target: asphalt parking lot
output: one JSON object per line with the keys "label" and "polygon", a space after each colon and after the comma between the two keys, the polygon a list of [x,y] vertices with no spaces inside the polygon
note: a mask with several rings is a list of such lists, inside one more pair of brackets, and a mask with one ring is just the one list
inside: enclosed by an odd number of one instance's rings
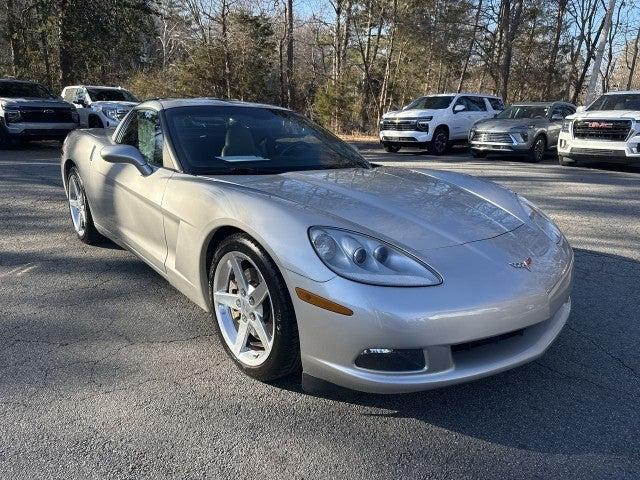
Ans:
{"label": "asphalt parking lot", "polygon": [[576,250],[576,278],[571,319],[557,341],[539,361],[482,381],[418,394],[385,397],[345,391],[327,399],[304,394],[293,379],[269,386],[244,377],[229,361],[213,332],[213,321],[135,257],[111,244],[91,248],[75,240],[59,175],[57,145],[33,144],[28,147],[0,152],[0,479],[178,478],[393,478],[500,479],[513,478],[640,479],[640,167],[560,168],[552,158],[540,165],[501,159],[475,160],[460,152],[441,158],[412,153],[389,154],[375,149],[362,150],[371,160],[409,167],[452,169],[498,182],[536,202],[559,224]]}

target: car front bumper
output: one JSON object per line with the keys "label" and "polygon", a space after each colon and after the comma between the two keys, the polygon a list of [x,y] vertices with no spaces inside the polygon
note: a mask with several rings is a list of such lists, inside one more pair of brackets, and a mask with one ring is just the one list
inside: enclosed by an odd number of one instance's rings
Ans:
{"label": "car front bumper", "polygon": [[68,133],[80,126],[76,123],[63,123],[22,122],[18,123],[3,124],[3,129],[6,135],[10,138],[39,140],[52,139],[60,140],[65,138]]}
{"label": "car front bumper", "polygon": [[432,139],[433,132],[429,128],[429,132],[413,130],[409,131],[391,130],[381,130],[379,134],[380,143],[385,144],[403,146],[411,146],[422,147],[427,145]]}
{"label": "car front bumper", "polygon": [[[553,287],[541,291],[536,281],[512,289],[516,277],[525,278],[525,271],[507,271],[505,277],[491,286],[473,284],[476,280],[463,283],[471,288],[463,293],[453,286],[447,286],[447,275],[442,286],[418,288],[398,288],[363,285],[338,277],[326,282],[317,282],[288,271],[287,278],[299,325],[303,369],[306,374],[347,388],[374,393],[399,393],[426,390],[477,379],[521,365],[542,355],[555,339],[567,321],[571,307],[570,295],[573,278],[573,254],[567,245],[568,259],[561,272],[557,272]],[[418,349],[424,352],[426,367],[410,371],[387,371],[362,368],[355,364],[363,350],[372,349]],[[296,286],[317,294],[346,306],[354,312],[350,317],[330,312],[300,300],[295,293]]]}
{"label": "car front bumper", "polygon": [[499,133],[503,136],[511,139],[508,141],[497,141],[478,139],[473,139],[469,141],[470,148],[479,151],[501,153],[527,153],[532,147],[530,141],[519,141],[511,135],[506,132],[490,132],[493,133]]}
{"label": "car front bumper", "polygon": [[640,133],[630,137],[627,141],[621,142],[585,140],[581,139],[573,138],[571,134],[567,132],[562,132],[559,137],[558,144],[558,155],[562,157],[578,161],[585,162],[620,163],[626,164],[640,163]]}

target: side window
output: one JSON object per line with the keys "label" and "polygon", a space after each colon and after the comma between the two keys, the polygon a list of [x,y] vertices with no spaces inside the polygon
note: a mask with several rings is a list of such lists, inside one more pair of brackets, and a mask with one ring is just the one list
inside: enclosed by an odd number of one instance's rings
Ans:
{"label": "side window", "polygon": [[487,99],[489,102],[493,110],[500,111],[504,110],[504,104],[502,100],[498,98],[488,97]]}
{"label": "side window", "polygon": [[163,148],[163,137],[159,117],[157,112],[153,110],[141,109],[133,112],[120,138],[119,143],[131,145],[137,148],[148,163],[158,166],[163,166],[163,160],[162,156]]}
{"label": "side window", "polygon": [[576,112],[575,108],[574,108],[570,106],[563,106],[565,107],[561,107],[564,109],[563,116],[567,117],[566,116],[574,114]]}
{"label": "side window", "polygon": [[73,102],[77,89],[78,88],[66,88],[63,93],[63,99],[68,102]]}
{"label": "side window", "polygon": [[460,105],[464,106],[465,108],[464,112],[469,110],[469,106],[466,100],[466,97],[459,97],[454,103],[452,108],[455,108],[455,106]]}
{"label": "side window", "polygon": [[468,111],[478,112],[479,111],[487,111],[486,105],[483,98],[479,97],[464,97]]}
{"label": "side window", "polygon": [[552,110],[551,113],[551,117],[549,118],[552,118],[557,115],[560,115],[563,119],[566,115],[566,113],[563,107],[559,106],[555,106]]}

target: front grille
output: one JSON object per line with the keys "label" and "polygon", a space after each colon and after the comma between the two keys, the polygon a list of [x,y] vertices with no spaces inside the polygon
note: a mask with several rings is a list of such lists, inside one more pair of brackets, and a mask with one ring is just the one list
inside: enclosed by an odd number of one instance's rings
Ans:
{"label": "front grille", "polygon": [[604,149],[584,148],[575,147],[571,149],[571,153],[590,155],[599,156],[609,157],[626,156],[625,151],[623,150]]}
{"label": "front grille", "polygon": [[397,131],[413,131],[417,130],[416,119],[414,118],[408,118],[404,119],[387,119],[383,120],[382,125],[382,130]]}
{"label": "front grille", "polygon": [[494,132],[481,132],[475,131],[471,141],[494,143],[507,143],[511,144],[513,141],[510,135],[506,133]]}
{"label": "front grille", "polygon": [[20,117],[22,122],[45,123],[73,123],[72,115],[72,111],[68,109],[56,108],[38,108],[20,107]]}
{"label": "front grille", "polygon": [[630,133],[632,121],[628,120],[575,120],[573,126],[573,134],[575,138],[582,139],[591,139],[609,141],[625,141]]}
{"label": "front grille", "polygon": [[524,329],[518,330],[490,337],[479,340],[468,342],[452,345],[451,348],[452,353],[456,353],[465,351],[469,351],[482,346],[498,343],[508,340],[515,337],[521,337],[524,333]]}
{"label": "front grille", "polygon": [[417,142],[417,139],[414,137],[395,137],[383,136],[383,141],[398,142]]}

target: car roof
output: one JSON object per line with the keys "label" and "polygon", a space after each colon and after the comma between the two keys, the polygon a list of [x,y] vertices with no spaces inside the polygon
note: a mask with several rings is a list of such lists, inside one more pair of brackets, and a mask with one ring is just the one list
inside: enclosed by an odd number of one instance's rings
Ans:
{"label": "car roof", "polygon": [[537,101],[533,101],[531,102],[517,102],[512,104],[511,106],[544,106],[561,105],[574,106],[574,105],[568,102],[562,101],[553,101],[543,102]]}
{"label": "car roof", "polygon": [[428,97],[449,96],[456,96],[460,95],[465,96],[469,96],[484,97],[500,99],[500,97],[495,95],[490,94],[476,93],[462,92],[456,93],[452,92],[450,93],[430,94],[424,95],[418,98]]}
{"label": "car roof", "polygon": [[63,88],[96,88],[105,89],[118,90],[122,90],[123,88],[119,86],[111,86],[91,85],[70,85]]}
{"label": "car roof", "polygon": [[257,108],[274,108],[282,110],[288,110],[285,108],[273,105],[240,101],[241,100],[212,98],[185,98],[181,99],[167,98],[161,98],[157,99],[148,100],[138,105],[138,109],[147,106],[154,108],[166,110],[174,108],[200,106],[237,106]]}

